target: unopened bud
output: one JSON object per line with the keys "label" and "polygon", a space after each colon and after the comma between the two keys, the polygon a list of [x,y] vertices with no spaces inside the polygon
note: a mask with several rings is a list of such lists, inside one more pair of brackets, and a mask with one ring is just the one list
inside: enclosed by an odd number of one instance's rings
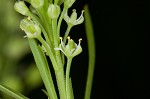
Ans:
{"label": "unopened bud", "polygon": [[58,5],[50,4],[48,8],[47,15],[48,13],[48,15],[51,19],[58,18],[60,13],[60,7]]}
{"label": "unopened bud", "polygon": [[34,8],[38,8],[43,6],[44,4],[44,0],[31,0],[31,4]]}
{"label": "unopened bud", "polygon": [[15,10],[23,15],[27,15],[29,13],[29,9],[28,8],[24,2],[25,1],[19,1],[15,3],[14,8]]}

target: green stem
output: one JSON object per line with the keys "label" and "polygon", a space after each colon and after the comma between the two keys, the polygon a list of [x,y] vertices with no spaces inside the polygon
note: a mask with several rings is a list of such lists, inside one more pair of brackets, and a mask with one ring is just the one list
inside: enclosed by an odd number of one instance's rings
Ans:
{"label": "green stem", "polygon": [[50,47],[46,41],[40,36],[36,39],[38,39],[40,41],[45,48],[48,54],[53,65],[54,70],[58,71],[56,70],[58,70],[58,65],[55,59],[54,54],[52,50],[52,48],[50,48]]}
{"label": "green stem", "polygon": [[47,9],[48,7],[49,1],[48,0],[44,0],[44,8]]}
{"label": "green stem", "polygon": [[66,74],[66,89],[67,99],[73,99],[74,98],[71,91],[72,89],[71,90],[72,86],[70,80],[69,74],[70,76],[70,70],[71,66],[72,58],[67,58],[68,60],[67,61]]}
{"label": "green stem", "polygon": [[53,0],[48,0],[51,5],[53,2]]}
{"label": "green stem", "polygon": [[49,19],[47,13],[45,13],[45,11],[42,6],[41,8],[37,9],[38,14],[40,17],[43,23],[43,27],[44,26],[47,33],[50,41],[51,43],[52,45],[53,43],[54,38],[52,34],[51,20],[46,20]]}
{"label": "green stem", "polygon": [[[52,19],[52,27],[54,39],[54,48],[58,47],[59,39],[59,37],[57,37],[57,19]],[[62,66],[62,61],[60,55],[60,51],[55,51],[56,54],[54,55],[56,55],[57,63],[61,64],[59,65]]]}
{"label": "green stem", "polygon": [[57,37],[57,19],[52,19],[52,27],[54,40],[54,47],[58,47],[59,37]]}
{"label": "green stem", "polygon": [[64,43],[65,44],[70,31],[72,27],[72,25],[68,25],[67,29],[65,33],[63,41]]}
{"label": "green stem", "polygon": [[[54,39],[54,48],[58,47],[59,39],[59,37],[57,37],[57,19],[52,19],[52,26]],[[55,53],[57,62],[59,65],[59,66],[63,67],[62,61],[60,53],[60,51],[56,50]]]}
{"label": "green stem", "polygon": [[61,99],[66,99],[66,92],[65,83],[64,70],[65,69],[61,68],[57,71],[55,71],[56,78],[59,92],[60,98]]}
{"label": "green stem", "polygon": [[63,10],[58,21],[57,30],[57,36],[59,39],[60,35],[60,28],[62,21],[64,17],[65,12],[66,14],[67,8],[63,8]]}
{"label": "green stem", "polygon": [[[58,70],[60,71],[55,71],[57,83],[59,91],[60,97],[62,99],[66,99],[65,83],[64,71],[63,66],[64,68],[62,61],[60,51],[55,50],[57,51],[55,51],[56,60],[60,69]],[[59,37],[57,35],[57,19],[52,19],[52,25],[54,40],[54,47],[58,47]]]}
{"label": "green stem", "polygon": [[47,51],[48,54],[52,63],[55,73],[58,87],[60,96],[60,99],[66,99],[66,95],[65,84],[64,69],[63,68],[62,63],[57,62],[59,63],[56,62],[59,61],[55,59],[54,54],[53,52],[52,54],[52,48],[50,48],[48,44],[44,41],[44,40],[41,36],[39,37],[38,38],[38,39],[43,45]]}
{"label": "green stem", "polygon": [[88,72],[86,86],[85,95],[84,99],[90,99],[91,92],[93,79],[95,64],[95,44],[94,37],[94,33],[92,25],[92,21],[90,15],[90,11],[89,13],[88,6],[86,5],[84,6],[85,14],[84,12],[85,16],[85,27],[87,39],[88,47],[89,57],[89,61],[88,65],[89,64],[88,68]]}

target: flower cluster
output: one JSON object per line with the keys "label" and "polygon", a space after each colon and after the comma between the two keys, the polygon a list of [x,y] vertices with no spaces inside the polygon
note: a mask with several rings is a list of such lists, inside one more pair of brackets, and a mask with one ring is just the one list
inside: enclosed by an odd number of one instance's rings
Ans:
{"label": "flower cluster", "polygon": [[[49,98],[54,99],[58,99],[55,90],[50,72],[48,68],[48,63],[45,54],[48,55],[48,56],[51,61],[55,74],[58,86],[59,94],[61,99],[73,99],[73,95],[71,95],[72,91],[73,91],[70,77],[70,70],[72,58],[76,56],[82,52],[81,41],[83,39],[79,39],[79,43],[77,45],[72,38],[71,40],[68,36],[70,31],[73,26],[81,24],[84,20],[83,13],[85,11],[82,11],[78,19],[76,9],[72,10],[72,13],[69,17],[68,12],[69,8],[73,5],[76,0],[26,0],[20,1],[20,0],[15,3],[14,7],[16,11],[25,16],[25,17],[20,23],[20,28],[24,31],[26,35],[25,37],[29,38],[29,43],[34,57],[38,68],[45,85]],[[62,37],[59,36],[64,34],[60,34],[60,30],[61,24],[63,20],[68,24],[67,28],[62,41]],[[66,62],[64,57],[64,56],[68,57]],[[68,40],[67,45],[66,42],[67,38]],[[66,69],[64,69],[64,68],[66,64]],[[63,70],[66,70],[65,74]],[[28,3],[28,6],[25,4]]]}
{"label": "flower cluster", "polygon": [[[82,11],[80,16],[81,17],[77,18],[77,13],[75,9],[72,10],[72,12],[71,16],[68,16],[68,9],[72,6],[75,1],[76,0],[54,0],[54,3],[51,2],[47,0],[28,0],[24,1],[19,1],[15,3],[14,7],[16,11],[23,15],[28,16],[28,18],[23,19],[20,23],[20,27],[26,34],[25,38],[26,37],[31,38],[37,38],[39,35],[40,37],[43,32],[46,39],[47,37],[47,41],[52,41],[51,46],[55,46],[53,47],[58,50],[59,49],[68,57],[69,56],[74,56],[78,55],[75,53],[80,49],[82,52],[80,44],[81,40],[79,40],[79,42],[78,47],[74,42],[72,39],[68,39],[68,41],[67,45],[63,44],[62,39],[61,40],[60,45],[57,36],[55,39],[56,34],[60,33],[57,24],[58,24],[57,22],[61,22],[62,21],[61,18],[65,20],[68,26],[72,27],[73,26],[81,24],[84,20],[83,13],[85,11]],[[65,13],[61,12],[60,5],[60,4],[64,3],[64,8]],[[30,7],[27,7],[26,2],[30,3],[31,4]],[[56,22],[56,23],[55,24],[53,20],[58,20]],[[70,50],[70,46],[75,46],[71,49]],[[53,45],[53,40],[56,43],[54,44]],[[58,31],[57,32],[59,33],[52,33],[54,32]],[[65,36],[66,36],[69,34],[67,33]],[[60,16],[60,20],[59,18]],[[53,24],[52,22],[53,21]],[[58,46],[59,44],[59,47]]]}

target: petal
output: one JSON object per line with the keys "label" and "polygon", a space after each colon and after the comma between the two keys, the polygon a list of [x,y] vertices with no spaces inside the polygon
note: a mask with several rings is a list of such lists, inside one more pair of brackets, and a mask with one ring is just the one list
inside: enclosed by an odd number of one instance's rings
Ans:
{"label": "petal", "polygon": [[70,19],[68,15],[68,10],[67,10],[64,16],[64,19],[67,23],[70,22]]}
{"label": "petal", "polygon": [[74,23],[74,25],[77,25],[83,23],[84,19],[83,14],[84,10],[83,9],[80,16]]}
{"label": "petal", "polygon": [[80,44],[81,44],[81,40],[83,39],[79,39],[79,41],[78,45],[76,49],[73,53],[72,55],[73,57],[81,53],[82,52],[82,48]]}

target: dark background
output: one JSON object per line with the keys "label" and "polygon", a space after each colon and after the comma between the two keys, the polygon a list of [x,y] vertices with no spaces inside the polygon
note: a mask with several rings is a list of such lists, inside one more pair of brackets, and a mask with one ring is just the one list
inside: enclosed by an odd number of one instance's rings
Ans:
{"label": "dark background", "polygon": [[[150,19],[149,21],[150,6],[148,1],[140,0],[102,0],[83,0],[81,4],[81,0],[77,0],[75,4],[75,8],[82,8],[85,3],[88,3],[92,18],[93,22],[95,36],[96,46],[96,65],[93,85],[93,89],[91,99],[138,99],[136,98],[145,99],[149,99],[150,95],[149,77],[149,70],[147,67],[149,66],[148,59],[148,49],[149,44],[147,41],[149,29],[149,25]],[[74,99],[82,99],[83,89],[84,83],[79,82],[85,79],[86,72],[85,67],[87,66],[85,57],[87,52],[84,50],[82,55],[77,57],[83,57],[83,63],[81,63],[77,60],[73,61],[77,63],[76,67],[72,65],[72,71],[75,67],[75,71],[72,74],[76,79],[74,83],[76,84],[75,90],[75,94],[77,94]],[[86,50],[86,43],[83,38],[82,45]],[[81,29],[78,30],[74,30],[78,32],[76,33],[81,33]],[[82,37],[84,38],[84,34]]]}
{"label": "dark background", "polygon": [[[148,35],[147,34],[149,31],[149,21],[150,5],[148,1],[140,0],[110,0],[76,0],[76,2],[72,8],[77,9],[77,12],[82,10],[84,5],[88,4],[90,10],[94,28],[94,32],[96,44],[96,65],[93,83],[93,88],[92,92],[91,99],[138,99],[136,98],[145,99],[149,99],[150,93],[149,88],[150,90],[149,81],[149,69],[146,67],[149,66],[148,59],[148,51],[147,49],[149,45],[147,42]],[[74,58],[71,70],[71,75],[74,88],[75,99],[83,99],[84,90],[87,70],[88,57],[87,52],[87,47],[84,28],[84,24],[72,28],[70,35],[77,40],[79,37],[84,38],[81,44],[83,47],[83,52],[78,56]],[[33,98],[38,95],[36,91],[29,96]],[[39,97],[44,97],[44,95],[39,94]],[[41,94],[41,89],[37,91]]]}

